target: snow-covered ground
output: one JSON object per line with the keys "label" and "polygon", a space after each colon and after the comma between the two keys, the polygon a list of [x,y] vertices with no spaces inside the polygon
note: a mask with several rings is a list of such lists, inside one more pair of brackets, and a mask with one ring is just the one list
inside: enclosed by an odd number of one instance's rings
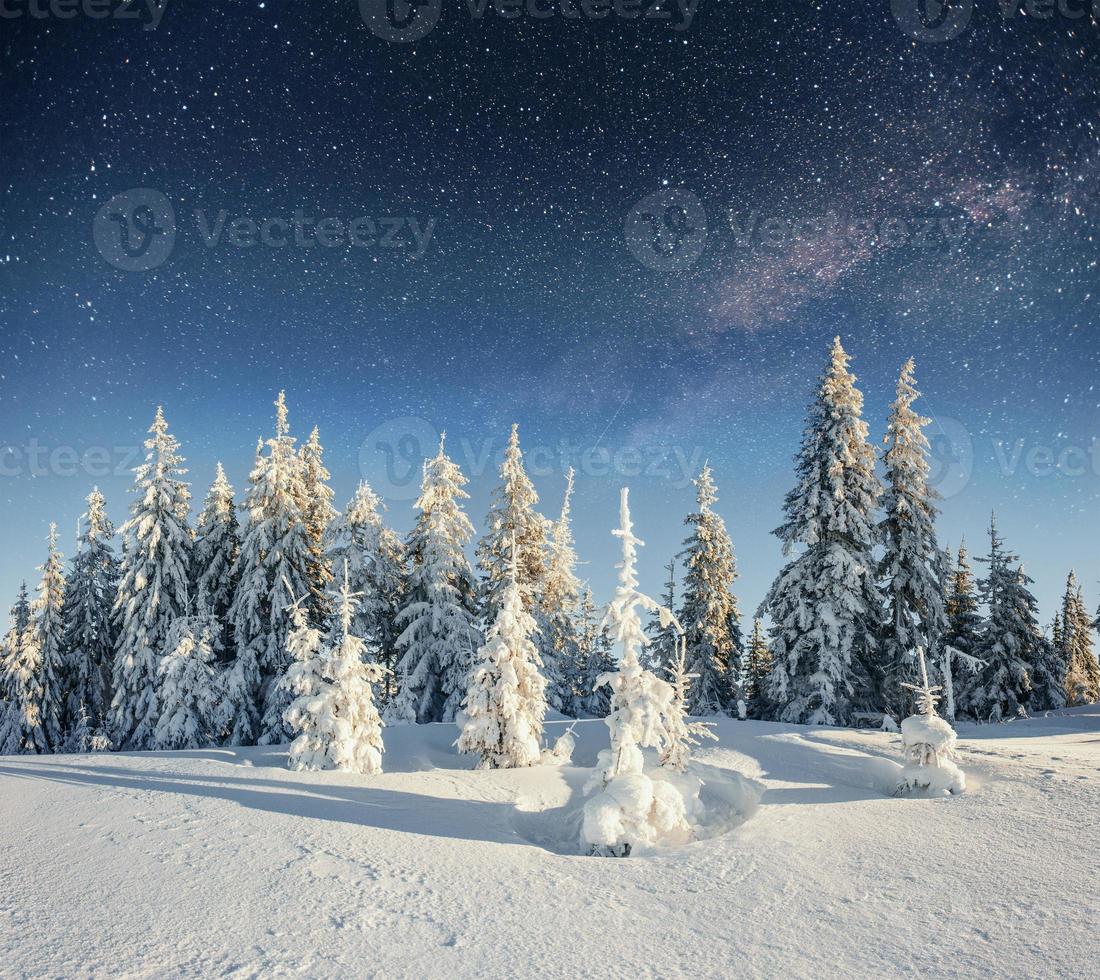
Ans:
{"label": "snow-covered ground", "polygon": [[602,722],[580,722],[574,767],[478,773],[453,752],[454,726],[387,728],[386,774],[378,777],[288,772],[283,752],[255,749],[0,759],[0,970],[3,976],[272,976],[298,972],[314,976],[883,976],[902,971],[926,975],[1100,976],[1100,706],[1004,726],[962,727],[959,747],[969,789],[963,797],[931,800],[890,798],[901,760],[897,735],[726,721],[699,755],[703,777],[722,787],[733,769],[752,780],[761,794],[759,809],[725,833],[673,850],[626,860],[587,858],[574,853],[580,788],[608,734]]}

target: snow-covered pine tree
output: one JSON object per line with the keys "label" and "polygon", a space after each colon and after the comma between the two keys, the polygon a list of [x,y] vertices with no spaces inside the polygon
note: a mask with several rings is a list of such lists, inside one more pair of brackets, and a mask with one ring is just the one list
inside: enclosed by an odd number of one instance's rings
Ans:
{"label": "snow-covered pine tree", "polygon": [[[259,446],[243,508],[247,516],[242,533],[240,550],[235,569],[238,585],[229,614],[237,656],[226,679],[227,695],[234,699],[234,728],[243,745],[258,737],[262,744],[281,744],[291,738],[282,715],[289,704],[278,684],[287,666],[287,637],[290,627],[288,610],[296,597],[310,591],[310,542],[301,507],[305,494],[302,485],[302,466],[289,430],[285,393],[280,392],[276,402],[276,424],[274,437],[266,441],[266,455]],[[260,704],[263,712],[259,731],[248,732]],[[259,691],[248,690],[258,676]]]}
{"label": "snow-covered pine tree", "polygon": [[473,527],[459,503],[469,495],[462,489],[467,482],[459,467],[445,455],[443,437],[436,457],[425,462],[420,496],[414,506],[419,512],[405,549],[410,564],[409,585],[405,603],[396,620],[402,631],[396,642],[402,654],[396,670],[401,684],[391,712],[394,718],[415,722],[453,721],[465,692],[473,653],[480,641],[475,625],[476,601],[473,572],[463,550],[473,535]]}
{"label": "snow-covered pine tree", "polygon": [[[659,676],[666,676],[669,668],[673,666],[677,658],[680,644],[675,628],[670,624],[662,626],[662,617],[654,613],[646,627],[648,645],[645,650],[644,666]],[[664,567],[668,574],[662,599],[665,608],[676,609],[675,560],[670,560]]]}
{"label": "snow-covered pine tree", "polygon": [[698,511],[688,515],[685,521],[692,530],[680,555],[685,568],[682,606],[678,615],[686,634],[688,673],[696,678],[690,687],[688,710],[692,715],[736,714],[738,671],[742,650],[739,607],[732,590],[737,575],[733,547],[723,520],[712,508],[718,497],[711,470],[706,464],[695,481]]}
{"label": "snow-covered pine tree", "polygon": [[302,475],[301,488],[303,494],[301,509],[308,541],[308,557],[307,574],[311,592],[310,611],[316,625],[323,625],[328,615],[327,594],[334,577],[333,570],[326,552],[328,528],[337,515],[332,503],[334,493],[327,483],[331,476],[323,461],[323,448],[320,443],[318,427],[314,427],[307,442],[301,446],[299,454]]}
{"label": "snow-covered pine tree", "polygon": [[[312,688],[294,700],[287,710],[287,724],[296,735],[288,753],[288,766],[300,770],[336,770],[365,774],[376,774],[382,772],[382,722],[374,702],[372,685],[381,680],[384,670],[379,664],[365,662],[366,647],[362,639],[352,632],[357,597],[349,591],[347,574],[341,571],[339,590],[330,595],[334,605],[333,628],[327,644],[322,644],[309,662],[295,662],[287,673],[293,683]],[[296,628],[292,634],[298,644],[309,645],[303,629]],[[305,673],[311,677],[307,684]]]}
{"label": "snow-covered pine tree", "polygon": [[964,541],[958,549],[957,558],[950,572],[946,593],[945,611],[947,623],[941,654],[944,683],[946,719],[954,723],[959,701],[966,702],[966,690],[975,683],[979,665],[974,658],[981,639],[982,618],[979,612],[975,584]]}
{"label": "snow-covered pine tree", "polygon": [[875,455],[867,440],[867,426],[861,417],[862,397],[847,366],[849,359],[837,337],[807,422],[797,460],[798,484],[785,497],[785,522],[775,531],[788,555],[800,544],[806,549],[780,571],[758,613],[770,616],[773,665],[765,688],[770,717],[781,721],[816,724],[848,724],[880,705],[878,694],[880,675],[876,639],[881,620],[880,599],[873,576],[874,516],[881,488],[874,471]]}
{"label": "snow-covered pine tree", "polygon": [[341,576],[347,567],[351,591],[362,594],[352,627],[354,633],[366,641],[372,658],[387,669],[379,691],[381,702],[387,705],[396,693],[394,674],[398,656],[396,619],[405,598],[407,573],[403,544],[394,531],[383,523],[381,513],[386,507],[367,482],[362,481],[343,513],[331,525],[328,553],[330,564]]}
{"label": "snow-covered pine tree", "polygon": [[932,795],[957,794],[965,790],[965,777],[955,763],[956,734],[952,727],[936,713],[936,708],[941,688],[929,683],[923,648],[917,648],[918,682],[907,685],[914,693],[914,714],[904,719],[900,725],[906,762],[895,796],[907,795],[916,791],[926,792]]}
{"label": "snow-covered pine tree", "polygon": [[139,750],[151,747],[158,718],[157,694],[160,660],[166,651],[168,632],[174,622],[188,611],[192,540],[188,522],[190,486],[180,478],[186,473],[177,440],[170,434],[162,410],[159,406],[145,446],[146,462],[136,468],[130,519],[121,528],[125,543],[115,610],[118,638],[112,670],[113,698],[109,713],[109,726],[117,748]]}
{"label": "snow-covered pine tree", "polygon": [[479,599],[482,624],[487,625],[495,621],[501,607],[511,561],[511,542],[514,535],[517,545],[518,582],[525,611],[534,613],[543,589],[546,570],[546,539],[548,521],[534,509],[539,499],[525,470],[518,435],[518,424],[513,424],[510,437],[500,469],[501,484],[493,492],[493,498],[487,518],[487,530],[478,545],[476,555],[481,578]]}
{"label": "snow-covered pine tree", "polygon": [[1063,648],[1065,652],[1064,696],[1066,705],[1074,706],[1100,702],[1100,668],[1093,650],[1091,635],[1091,620],[1086,611],[1083,595],[1074,572],[1071,571],[1067,584],[1063,608]]}
{"label": "snow-covered pine tree", "polygon": [[574,709],[572,713],[575,717],[603,718],[607,716],[610,706],[610,691],[608,687],[597,683],[600,677],[615,670],[615,662],[612,655],[612,643],[595,606],[590,588],[586,586],[582,599],[580,629],[580,656],[574,688]]}
{"label": "snow-covered pine tree", "polygon": [[771,654],[764,634],[761,620],[757,616],[753,622],[753,631],[742,658],[741,681],[741,693],[745,718],[756,719],[763,717],[765,708],[764,697],[766,680],[771,668]]}
{"label": "snow-covered pine tree", "polygon": [[31,606],[26,582],[22,581],[16,602],[10,610],[10,627],[4,637],[2,647],[3,655],[0,659],[0,701],[7,701],[11,700],[10,688],[12,682],[12,673],[22,639],[31,620]]}
{"label": "snow-covered pine tree", "polygon": [[70,734],[81,722],[93,733],[106,724],[111,698],[111,675],[116,639],[113,612],[118,587],[119,567],[110,543],[116,531],[106,514],[104,496],[95,487],[86,499],[88,509],[82,517],[77,553],[72,560],[64,601],[64,682],[66,693],[63,729]]}
{"label": "snow-covered pine tree", "polygon": [[517,768],[535,765],[542,755],[540,743],[547,704],[545,679],[540,672],[541,662],[538,651],[531,638],[536,628],[535,620],[524,608],[518,581],[518,563],[514,557],[500,597],[501,605],[497,619],[490,625],[485,641],[475,656],[460,714],[457,721],[460,731],[456,744],[459,752],[479,756],[478,768]]}
{"label": "snow-covered pine tree", "polygon": [[688,721],[689,692],[694,675],[688,673],[686,666],[686,643],[682,640],[677,646],[677,653],[667,671],[673,695],[666,712],[665,725],[667,738],[660,752],[660,764],[681,773],[687,772],[693,748],[699,745],[703,738],[717,740],[710,723]]}
{"label": "snow-covered pine tree", "polygon": [[882,695],[887,710],[898,723],[912,713],[913,687],[919,679],[915,652],[917,648],[931,652],[938,650],[947,625],[941,575],[944,559],[935,534],[936,509],[933,503],[940,496],[928,483],[929,444],[922,429],[932,421],[916,413],[911,406],[919,396],[914,381],[915,363],[911,357],[901,369],[885,435],[886,490],[883,499],[884,517],[878,528],[885,551],[878,568],[886,611],[881,633],[879,661],[884,672]]}
{"label": "snow-covered pine tree", "polygon": [[[301,699],[312,699],[321,692],[328,654],[321,631],[309,621],[306,605],[309,595],[308,591],[289,607],[290,630],[288,634],[288,653],[290,665],[278,683],[284,688],[284,696],[290,703],[285,720],[295,740],[308,729],[312,732],[312,715],[293,713],[293,706]],[[295,769],[296,754],[293,741],[288,756],[288,766]],[[311,751],[311,736],[298,746],[303,755]]]}
{"label": "snow-covered pine tree", "polygon": [[222,465],[219,461],[216,466],[216,473],[196,522],[193,552],[193,594],[203,593],[206,597],[209,613],[219,625],[221,657],[230,663],[233,659],[232,634],[229,621],[229,611],[237,590],[235,571],[240,545],[240,534],[234,499],[234,490],[227,478]]}
{"label": "snow-covered pine tree", "polygon": [[551,528],[550,551],[540,605],[541,630],[539,634],[539,646],[547,685],[546,698],[550,707],[566,714],[573,713],[573,684],[577,674],[579,651],[578,615],[580,603],[580,584],[574,572],[577,560],[570,522],[570,506],[575,471],[570,467],[566,475],[566,487],[560,516]]}
{"label": "snow-covered pine tree", "polygon": [[219,691],[214,664],[220,624],[210,615],[204,593],[200,593],[196,606],[196,613],[177,619],[170,630],[167,642],[167,652],[160,664],[159,712],[153,747],[159,750],[171,750],[201,748],[213,744],[219,736]]}
{"label": "snow-covered pine tree", "polygon": [[979,582],[981,597],[988,610],[988,619],[974,655],[985,663],[966,690],[956,710],[979,721],[1001,721],[1025,716],[1031,692],[1030,665],[1040,644],[1044,642],[1035,617],[1036,601],[1026,587],[1030,581],[1016,564],[1018,557],[1005,550],[1003,540],[998,533],[994,516],[990,524],[990,552],[988,557],[977,559],[988,565],[987,576]]}

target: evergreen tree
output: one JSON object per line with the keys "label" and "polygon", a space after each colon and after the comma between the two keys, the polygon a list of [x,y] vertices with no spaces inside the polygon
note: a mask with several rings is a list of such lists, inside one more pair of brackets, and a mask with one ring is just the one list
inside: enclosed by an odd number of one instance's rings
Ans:
{"label": "evergreen tree", "polygon": [[[320,695],[324,679],[328,654],[321,631],[309,621],[304,603],[309,597],[307,592],[289,610],[291,627],[288,637],[288,654],[291,664],[278,683],[284,688],[289,703],[287,723],[295,737],[288,754],[288,767],[294,768],[299,754],[308,755],[316,744],[313,734],[313,714],[307,711],[296,712],[293,707],[300,702],[304,708]],[[298,739],[304,735],[306,739],[298,744]],[[348,581],[346,575],[341,582]]]}
{"label": "evergreen tree", "polygon": [[425,462],[421,493],[414,506],[419,512],[405,549],[410,565],[408,596],[396,622],[403,629],[396,642],[402,653],[397,670],[401,685],[392,712],[399,719],[420,722],[453,721],[465,691],[474,649],[478,646],[478,634],[475,627],[476,601],[473,572],[463,550],[473,535],[473,527],[459,503],[469,495],[462,488],[468,482],[457,465],[445,455],[443,438],[436,456]]}
{"label": "evergreen tree", "polygon": [[946,630],[943,641],[943,665],[946,717],[949,722],[954,722],[959,698],[965,699],[965,692],[977,672],[978,664],[974,657],[981,640],[982,618],[979,612],[975,583],[964,542],[959,547],[955,564],[950,573],[946,593]]}
{"label": "evergreen tree", "polygon": [[594,604],[590,588],[586,588],[582,599],[580,635],[580,657],[574,690],[575,704],[573,713],[575,717],[605,718],[610,708],[610,692],[607,687],[597,684],[599,677],[615,670],[615,662],[612,655],[612,643],[607,631],[602,625]]}
{"label": "evergreen tree", "polygon": [[167,642],[167,652],[160,664],[159,712],[153,747],[160,750],[194,749],[205,747],[217,740],[219,726],[218,689],[214,666],[216,645],[220,626],[207,612],[208,607],[203,594],[197,604],[197,614],[180,618],[172,625]]}
{"label": "evergreen tree", "polygon": [[[337,770],[365,774],[376,774],[382,772],[382,722],[374,703],[372,685],[381,679],[384,667],[364,661],[367,646],[352,631],[356,598],[348,589],[348,574],[342,573],[340,591],[335,594],[334,628],[327,647],[321,647],[306,667],[296,661],[290,670],[296,676],[303,669],[313,676],[308,686],[313,689],[295,699],[287,710],[287,724],[296,736],[289,749],[288,764],[293,769]],[[298,643],[304,641],[297,628],[292,634]]]}
{"label": "evergreen tree", "polygon": [[[302,467],[289,428],[285,394],[281,391],[276,401],[276,425],[274,437],[266,442],[267,454],[259,447],[243,509],[247,516],[235,569],[238,585],[229,614],[236,650],[236,660],[230,669],[227,688],[235,702],[234,728],[245,745],[258,733],[262,744],[281,744],[291,738],[282,715],[289,704],[278,684],[287,666],[287,637],[290,628],[289,610],[296,596],[307,592],[314,597],[310,579],[310,542],[301,507],[304,497]],[[249,732],[251,720],[262,703],[261,733]],[[259,690],[248,690],[258,680]]]}
{"label": "evergreen tree", "polygon": [[314,426],[308,441],[302,445],[299,453],[302,473],[301,487],[303,495],[301,509],[308,541],[307,573],[311,592],[310,611],[315,623],[320,625],[326,620],[328,612],[327,593],[334,578],[331,564],[326,553],[327,535],[331,523],[337,515],[332,503],[334,493],[328,485],[330,474],[323,463],[323,448],[320,443],[318,429]]}
{"label": "evergreen tree", "polygon": [[[646,628],[647,643],[644,667],[663,677],[674,664],[678,654],[679,647],[678,636],[672,624],[662,625],[662,618],[657,614],[653,614]],[[676,609],[675,561],[671,560],[664,567],[668,573],[663,596],[663,605],[669,609]]]}
{"label": "evergreen tree", "polygon": [[113,697],[109,713],[109,724],[116,747],[138,751],[152,746],[158,716],[157,694],[160,660],[167,649],[168,632],[174,622],[188,611],[192,542],[188,521],[190,495],[177,440],[169,433],[162,409],[158,407],[146,444],[146,461],[136,469],[130,518],[121,529],[125,543],[114,616],[119,631],[112,672]]}
{"label": "evergreen tree", "polygon": [[10,686],[13,682],[12,675],[22,639],[31,620],[31,607],[26,582],[22,581],[16,602],[10,610],[10,627],[3,640],[3,657],[0,661],[0,701],[11,701]]}
{"label": "evergreen tree", "polygon": [[867,442],[867,426],[861,417],[862,397],[847,366],[849,359],[837,337],[806,426],[797,461],[798,483],[785,499],[785,522],[775,531],[788,555],[800,544],[806,549],[781,570],[759,610],[770,615],[773,665],[767,681],[766,698],[771,716],[780,721],[816,724],[849,724],[878,704],[879,670],[876,639],[880,624],[880,601],[873,577],[874,512],[882,489],[874,472],[875,454]]}
{"label": "evergreen tree", "polygon": [[744,717],[752,719],[762,718],[765,712],[764,688],[768,674],[771,669],[771,654],[763,632],[762,623],[759,618],[754,618],[752,634],[742,659],[741,682],[741,691],[744,708]]}
{"label": "evergreen tree", "polygon": [[[688,706],[693,675],[687,673],[686,662],[686,644],[682,642],[676,646],[677,651],[667,671],[672,692],[665,714],[666,739],[660,750],[660,765],[681,773],[687,772],[693,748],[699,745],[703,738],[717,740],[717,736],[711,731],[712,723],[688,721]],[[658,618],[670,618],[659,613]],[[672,607],[664,607],[666,612]]]}
{"label": "evergreen tree", "polygon": [[214,480],[205,499],[203,508],[196,522],[193,552],[193,591],[196,596],[201,592],[205,595],[209,613],[219,625],[219,641],[216,645],[222,652],[222,656],[229,662],[233,660],[232,633],[229,624],[229,611],[237,590],[235,572],[240,546],[240,534],[234,499],[234,490],[227,478],[221,463],[218,461]]}
{"label": "evergreen tree", "polygon": [[1093,650],[1090,630],[1092,623],[1087,613],[1081,589],[1077,582],[1075,573],[1071,572],[1068,580],[1063,608],[1063,648],[1065,652],[1064,702],[1070,706],[1084,705],[1100,701],[1100,668]]}
{"label": "evergreen tree", "polygon": [[66,587],[64,606],[64,680],[66,692],[64,722],[65,732],[70,733],[83,722],[92,733],[105,726],[111,699],[110,681],[116,640],[113,611],[117,595],[119,567],[110,544],[116,530],[106,514],[104,497],[95,487],[86,499],[88,509],[82,518],[82,529]]}
{"label": "evergreen tree", "polygon": [[494,623],[501,608],[511,561],[511,542],[514,536],[518,552],[517,558],[518,582],[525,611],[534,613],[543,589],[546,570],[546,546],[547,520],[534,510],[539,498],[525,470],[518,435],[518,424],[513,424],[510,437],[500,469],[501,485],[495,489],[487,520],[488,530],[477,547],[477,559],[482,578],[480,590],[480,607],[482,623]]}
{"label": "evergreen tree", "polygon": [[458,752],[479,755],[478,768],[517,768],[537,764],[541,754],[540,743],[546,709],[546,681],[539,671],[541,660],[531,637],[536,627],[533,617],[524,610],[518,583],[518,562],[514,559],[502,593],[500,614],[489,629],[485,641],[476,654],[458,722],[460,733],[457,743]]}
{"label": "evergreen tree", "polygon": [[987,575],[980,583],[981,596],[988,609],[988,620],[974,655],[985,663],[966,690],[957,710],[979,721],[1002,721],[1017,717],[1025,717],[1031,691],[1030,665],[1043,641],[1035,615],[1036,603],[1027,586],[1030,581],[1016,564],[1018,557],[1006,551],[993,518],[990,525],[990,555],[980,560],[988,566]]}
{"label": "evergreen tree", "polygon": [[341,572],[347,567],[350,590],[363,595],[357,607],[352,628],[355,635],[363,637],[372,658],[386,669],[380,694],[383,702],[388,704],[396,692],[393,673],[398,659],[396,619],[405,598],[407,572],[402,542],[395,532],[383,523],[381,513],[385,508],[380,498],[365,481],[360,483],[355,495],[348,504],[344,514],[337,517],[331,527],[331,543],[328,550],[331,566]]}
{"label": "evergreen tree", "polygon": [[739,609],[732,588],[737,575],[733,548],[723,520],[712,509],[718,495],[709,466],[705,465],[696,481],[698,510],[687,517],[685,522],[693,529],[680,555],[685,567],[683,604],[678,615],[685,631],[688,673],[695,678],[689,690],[688,711],[694,715],[728,714],[737,712],[737,672],[742,650]]}
{"label": "evergreen tree", "polygon": [[573,489],[574,470],[570,467],[566,475],[566,488],[560,516],[551,529],[550,550],[540,608],[539,643],[547,686],[546,696],[549,706],[560,712],[570,713],[574,710],[572,685],[576,676],[579,651],[578,615],[580,603],[580,584],[575,574],[576,558],[570,520],[570,502]]}

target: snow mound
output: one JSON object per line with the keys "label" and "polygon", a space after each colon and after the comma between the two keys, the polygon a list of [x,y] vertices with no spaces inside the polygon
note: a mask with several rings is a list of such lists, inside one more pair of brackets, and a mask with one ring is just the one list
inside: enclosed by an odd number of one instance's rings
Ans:
{"label": "snow mound", "polygon": [[956,733],[947,721],[937,715],[914,715],[904,719],[901,724],[901,732],[905,746],[926,744],[938,752],[953,752],[957,741]]}

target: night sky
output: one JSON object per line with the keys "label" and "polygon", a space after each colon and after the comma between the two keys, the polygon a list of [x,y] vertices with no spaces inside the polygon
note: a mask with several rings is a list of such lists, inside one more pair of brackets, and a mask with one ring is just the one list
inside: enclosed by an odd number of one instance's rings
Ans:
{"label": "night sky", "polygon": [[[519,422],[547,514],[557,513],[566,465],[578,468],[574,514],[583,575],[606,600],[613,578],[617,487],[631,486],[644,589],[657,592],[661,568],[685,537],[682,517],[694,504],[688,477],[709,458],[739,561],[738,593],[747,615],[759,601],[782,559],[772,530],[793,477],[792,459],[815,380],[838,332],[852,357],[875,443],[880,442],[899,366],[914,355],[923,399],[917,404],[934,421],[941,541],[980,553],[990,509],[1035,578],[1045,623],[1072,565],[1092,607],[1100,592],[1100,33],[1083,0],[1004,17],[996,0],[978,0],[947,25],[956,36],[931,43],[913,38],[904,0],[824,3],[702,1],[686,30],[678,7],[666,18],[471,15],[465,0],[443,0],[438,25],[417,43],[391,43],[375,35],[353,1],[220,3],[169,0],[156,28],[143,2],[132,19],[0,18],[0,604],[42,559],[49,520],[71,555],[72,535],[93,483],[121,521],[138,445],[160,402],[190,466],[199,501],[220,458],[242,493],[257,437],[272,432],[272,399],[286,388],[292,425],[300,438],[318,424],[340,504],[364,475],[390,500],[391,523],[404,532],[421,457],[446,428],[449,448],[468,475],[479,532],[511,421]],[[284,247],[206,240],[224,219],[263,221]],[[121,244],[160,264],[133,272]],[[43,446],[45,465],[32,465],[30,448]],[[6,10],[26,11],[29,0],[5,0]],[[158,202],[171,205],[173,241]]]}

